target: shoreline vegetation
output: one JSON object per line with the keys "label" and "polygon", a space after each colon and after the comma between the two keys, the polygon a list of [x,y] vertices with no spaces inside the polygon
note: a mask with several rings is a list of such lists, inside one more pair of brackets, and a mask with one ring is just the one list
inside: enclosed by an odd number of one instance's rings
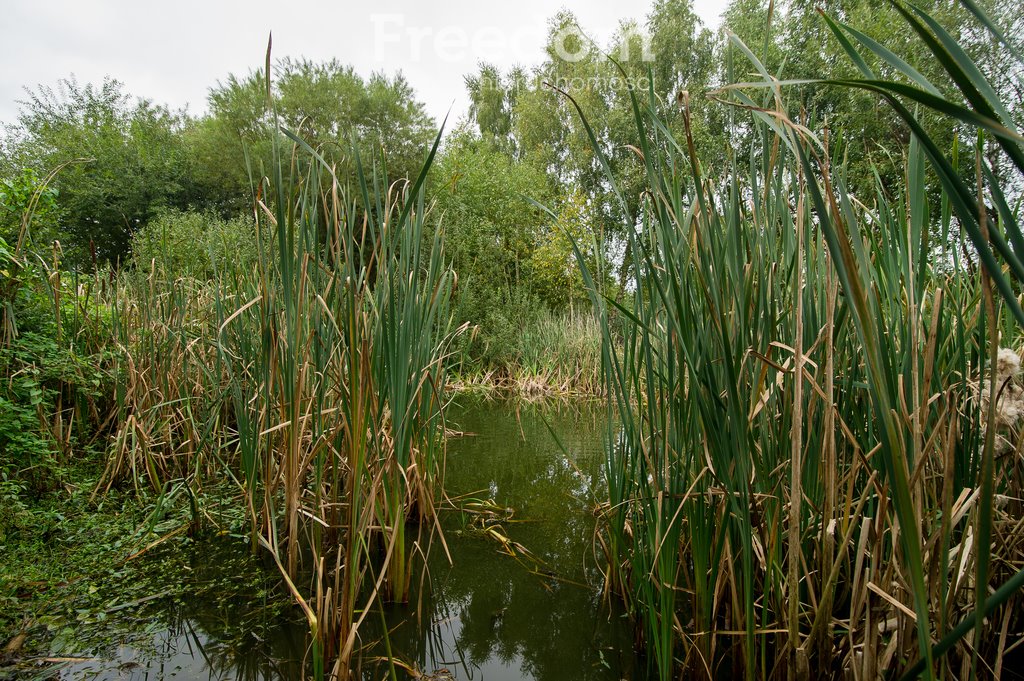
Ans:
{"label": "shoreline vegetation", "polygon": [[[427,587],[426,554],[447,549],[438,515],[445,501],[446,408],[456,391],[511,394],[527,400],[605,398],[605,485],[594,542],[606,597],[620,599],[635,626],[635,642],[652,678],[1008,679],[1024,657],[1024,473],[1020,357],[1024,336],[1024,232],[1019,228],[1024,167],[1021,20],[1001,3],[933,3],[936,13],[897,1],[886,6],[888,48],[849,22],[874,16],[873,2],[819,13],[737,0],[726,17],[737,25],[715,49],[685,0],[657,3],[649,21],[662,62],[548,61],[540,69],[602,73],[649,86],[602,92],[519,88],[488,67],[466,81],[474,103],[469,122],[436,131],[401,76],[363,79],[339,63],[273,62],[213,89],[211,117],[189,122],[143,100],[131,107],[116,85],[39,89],[5,144],[0,286],[0,545],[15,547],[2,576],[3,675],[25,655],[58,657],[110,592],[90,579],[133,580],[137,556],[178,546],[176,537],[228,534],[251,547],[255,575],[241,589],[298,608],[307,638],[301,676],[343,680],[359,676],[360,627],[390,604],[413,605]],[[354,105],[352,120],[312,121],[305,88]],[[792,56],[820,59],[821,40],[799,52],[810,27],[828,43],[833,71],[789,74]],[[702,45],[722,63],[692,83],[679,70]],[[389,679],[409,669],[390,652],[387,625],[381,633]],[[50,589],[67,594],[63,619],[45,617]],[[1016,28],[1009,37],[985,8]],[[65,562],[52,543],[73,543]]]}
{"label": "shoreline vegetation", "polygon": [[[1006,241],[1020,238],[1019,224],[992,169],[1002,158],[1024,173],[1024,138],[974,63],[930,14],[897,4],[905,24],[924,41],[968,102],[964,108],[879,44],[829,15],[823,17],[861,73],[834,85],[878,91],[912,132],[898,185],[887,185],[877,173],[873,202],[863,202],[850,187],[848,162],[829,144],[831,128],[815,131],[805,115],[786,110],[781,84],[738,36],[730,35],[738,59],[758,75],[717,91],[722,105],[753,114],[749,154],[731,157],[720,175],[707,178],[695,149],[688,95],[679,96],[685,134],[674,138],[651,93],[630,93],[647,180],[642,229],[630,242],[638,263],[637,291],[626,311],[594,294],[594,307],[626,316],[625,340],[620,346],[605,316],[603,353],[610,408],[606,439],[609,495],[600,545],[607,562],[606,587],[636,609],[650,662],[662,680],[681,670],[699,677],[877,678],[895,673],[902,678],[998,678],[1018,666],[1021,654],[1006,636],[1021,629],[1020,589],[1024,584],[1024,545],[1021,540],[1020,350],[1024,319],[1018,296],[1024,270]],[[973,144],[944,153],[899,96],[970,122],[977,129]],[[878,80],[865,58],[880,56],[919,87]],[[614,182],[601,142],[589,135],[610,184]],[[972,159],[974,175],[955,172],[957,161]],[[991,21],[980,10],[977,17],[1000,39]],[[962,257],[975,248],[981,267]],[[931,172],[939,185],[928,193]]]}
{"label": "shoreline vegetation", "polygon": [[604,395],[601,377],[601,336],[598,318],[590,313],[577,313],[563,316],[545,315],[535,322],[532,328],[524,329],[513,364],[509,366],[460,373],[456,367],[448,386],[455,391],[488,392],[535,399],[554,397],[598,398]]}

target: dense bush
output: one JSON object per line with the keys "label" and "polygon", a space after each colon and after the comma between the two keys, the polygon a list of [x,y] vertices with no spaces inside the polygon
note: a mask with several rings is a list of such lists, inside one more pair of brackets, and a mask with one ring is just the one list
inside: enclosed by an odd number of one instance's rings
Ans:
{"label": "dense bush", "polygon": [[131,248],[133,263],[140,271],[147,272],[154,266],[161,268],[163,272],[174,277],[185,276],[197,279],[212,279],[217,272],[246,270],[258,262],[259,250],[255,224],[251,219],[240,217],[226,220],[211,213],[187,212],[170,209],[160,213],[133,237]]}
{"label": "dense bush", "polygon": [[0,235],[12,249],[16,247],[21,236],[22,224],[26,211],[31,210],[31,229],[24,236],[26,241],[44,244],[58,237],[57,221],[58,213],[56,189],[43,184],[37,173],[32,168],[24,168],[20,173],[0,180]]}
{"label": "dense bush", "polygon": [[89,451],[109,409],[114,392],[107,345],[110,332],[110,311],[91,300],[91,287],[76,285],[75,279],[52,274],[40,267],[20,266],[10,258],[0,272],[4,278],[3,299],[5,333],[0,344],[0,464],[0,473],[5,481],[19,480],[26,491],[37,492],[51,488],[61,480],[65,466]]}
{"label": "dense bush", "polygon": [[523,287],[508,289],[478,287],[469,282],[464,285],[461,281],[455,311],[456,319],[471,323],[470,332],[462,335],[456,340],[457,365],[461,373],[475,373],[490,370],[506,373],[516,366],[521,355],[522,331],[536,324],[541,312],[541,301]]}
{"label": "dense bush", "polygon": [[181,135],[186,116],[144,99],[133,100],[118,81],[107,79],[101,86],[81,85],[73,78],[61,80],[55,88],[43,86],[28,91],[16,125],[9,128],[10,138],[4,146],[7,164],[19,169],[34,169],[40,176],[60,168],[51,183],[57,191],[61,218],[59,236],[68,258],[78,265],[90,265],[94,256],[102,262],[115,263],[124,258],[132,233],[165,206],[186,206],[191,200],[190,162]]}
{"label": "dense bush", "polygon": [[[593,271],[602,273],[602,282],[610,286],[608,258],[596,238],[584,195],[577,191],[560,198],[545,174],[531,165],[512,158],[485,135],[462,128],[452,134],[435,171],[436,214],[446,237],[446,250],[459,277],[454,311],[458,322],[471,324],[472,332],[459,338],[457,349],[462,374],[495,373],[505,378],[523,372],[536,376],[538,372],[532,362],[536,354],[558,354],[566,348],[536,349],[532,341],[545,333],[539,326],[590,307],[585,286],[575,262],[573,243],[579,248]],[[533,201],[551,204],[554,216],[539,208]]]}

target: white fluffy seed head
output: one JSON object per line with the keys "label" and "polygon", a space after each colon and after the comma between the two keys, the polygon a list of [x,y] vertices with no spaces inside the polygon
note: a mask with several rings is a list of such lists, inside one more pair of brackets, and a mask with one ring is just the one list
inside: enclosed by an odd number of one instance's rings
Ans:
{"label": "white fluffy seed head", "polygon": [[996,373],[1000,378],[1015,377],[1020,373],[1021,365],[1021,361],[1019,355],[1013,350],[1009,348],[1000,348],[998,352],[996,364]]}

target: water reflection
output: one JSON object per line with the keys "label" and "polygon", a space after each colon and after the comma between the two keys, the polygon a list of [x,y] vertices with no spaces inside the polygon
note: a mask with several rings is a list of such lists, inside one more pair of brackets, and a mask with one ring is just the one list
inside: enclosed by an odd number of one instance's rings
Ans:
{"label": "water reflection", "polygon": [[[451,496],[473,493],[491,497],[499,505],[514,509],[513,521],[500,524],[508,538],[529,550],[537,562],[504,555],[500,542],[463,530],[466,520],[455,513],[445,517],[446,535],[455,565],[450,567],[440,551],[431,553],[430,571],[433,588],[423,610],[427,626],[415,626],[416,607],[396,608],[387,613],[393,654],[425,673],[447,668],[458,679],[521,680],[623,679],[633,677],[628,628],[619,616],[602,603],[598,590],[601,576],[593,557],[594,501],[602,491],[601,441],[604,411],[599,405],[563,405],[559,408],[522,404],[515,408],[503,403],[465,402],[449,412],[452,426],[468,434],[449,442],[446,488]],[[364,674],[366,680],[380,677],[379,666]]]}
{"label": "water reflection", "polygon": [[261,601],[261,596],[273,592],[273,581],[278,577],[251,555],[246,544],[235,539],[222,539],[192,545],[186,569],[170,578],[179,580],[186,596],[183,600],[159,599],[137,610],[127,609],[91,631],[79,631],[79,650],[87,650],[80,660],[60,665],[59,678],[104,681],[177,679],[258,681],[274,679],[303,679],[302,659],[308,633],[302,622],[286,614],[278,614]]}
{"label": "water reflection", "polygon": [[[629,630],[619,613],[610,612],[599,596],[601,574],[593,557],[594,502],[602,493],[602,438],[604,411],[599,405],[538,405],[464,400],[449,412],[449,426],[468,434],[450,441],[445,485],[450,496],[471,495],[513,510],[500,516],[495,525],[506,538],[529,551],[532,558],[507,556],[501,543],[483,533],[471,531],[470,517],[451,511],[444,513],[445,536],[454,562],[451,566],[436,541],[431,554],[428,581],[420,602],[384,608],[391,652],[401,664],[429,675],[447,669],[435,679],[572,681],[634,679]],[[60,674],[67,679],[194,679],[223,680],[302,679],[306,629],[300,617],[268,614],[253,595],[222,588],[241,567],[231,563],[247,551],[243,544],[216,543],[196,549],[189,572],[196,584],[209,584],[211,597],[188,599],[145,619],[139,613],[135,632],[112,634],[118,645],[101,650],[96,659],[69,665]],[[380,614],[374,613],[363,625],[359,675],[368,681],[382,679],[387,672]],[[129,631],[133,625],[130,618],[118,625]],[[271,569],[266,579],[277,579]],[[409,676],[399,668],[398,678]]]}

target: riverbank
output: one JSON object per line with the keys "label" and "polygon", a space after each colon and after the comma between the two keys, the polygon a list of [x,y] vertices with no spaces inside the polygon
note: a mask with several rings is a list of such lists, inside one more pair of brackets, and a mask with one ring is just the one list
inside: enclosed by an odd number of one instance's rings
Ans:
{"label": "riverbank", "polygon": [[449,375],[449,386],[456,390],[474,392],[496,392],[527,398],[558,397],[572,398],[601,396],[605,393],[601,370],[601,351],[602,329],[595,316],[589,313],[569,314],[538,313],[532,318],[523,320],[523,326],[513,339],[505,339],[500,349],[492,346],[498,343],[497,339],[480,338],[476,330],[469,328],[457,340],[463,349],[456,357]]}
{"label": "riverbank", "polygon": [[453,376],[448,384],[449,390],[458,393],[487,396],[497,399],[522,399],[530,401],[557,400],[598,399],[603,397],[604,393],[600,383],[600,376],[587,376],[577,375],[567,377],[549,374],[535,374],[524,371],[512,373],[500,372],[496,370]]}
{"label": "riverbank", "polygon": [[[169,488],[164,495],[142,495],[114,488],[102,496],[93,495],[101,469],[87,464],[70,470],[59,487],[31,501],[9,502],[0,535],[0,640],[0,679],[27,678],[52,678],[69,665],[95,666],[108,659],[125,657],[126,650],[151,647],[155,635],[180,623],[183,611],[220,624],[218,638],[241,645],[269,627],[278,627],[292,619],[293,607],[281,587],[279,574],[248,548],[243,519],[236,513],[237,495],[229,487],[207,488],[192,497],[183,488]],[[213,610],[231,608],[231,618],[219,618]]]}

